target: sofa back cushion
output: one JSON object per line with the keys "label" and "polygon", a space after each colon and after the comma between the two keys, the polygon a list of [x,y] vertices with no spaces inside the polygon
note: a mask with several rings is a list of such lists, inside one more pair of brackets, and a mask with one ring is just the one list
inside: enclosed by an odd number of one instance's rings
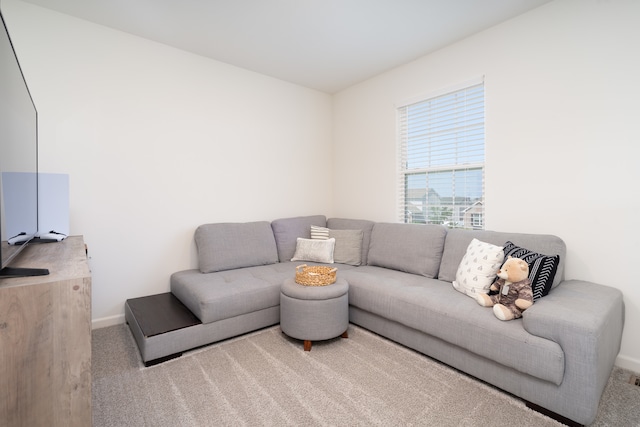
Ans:
{"label": "sofa back cushion", "polygon": [[326,227],[326,217],[322,215],[315,215],[313,216],[304,216],[278,219],[271,222],[271,226],[277,249],[277,254],[280,262],[291,261],[295,253],[298,238],[311,239],[310,229],[311,225]]}
{"label": "sofa back cushion", "polygon": [[383,223],[376,223],[372,230],[368,256],[368,265],[384,267],[432,278],[437,277],[444,247],[445,239],[447,232],[445,227],[436,225]]}
{"label": "sofa back cushion", "polygon": [[363,234],[362,239],[362,249],[360,263],[359,265],[366,265],[368,260],[368,253],[373,225],[375,224],[373,221],[356,219],[332,218],[327,219],[327,227],[332,230],[362,230]]}
{"label": "sofa back cushion", "polygon": [[446,238],[444,252],[438,278],[443,281],[452,282],[456,279],[456,272],[469,244],[473,238],[496,245],[503,246],[509,241],[518,246],[534,252],[551,256],[559,255],[559,261],[552,285],[554,287],[564,279],[564,264],[566,253],[566,246],[563,240],[556,236],[539,234],[512,233],[481,230],[469,230],[453,229],[448,231]]}
{"label": "sofa back cushion", "polygon": [[238,223],[218,223],[201,225],[196,229],[195,238],[198,251],[198,258],[199,268],[202,273],[208,273],[245,267],[271,264],[279,262],[275,239],[269,222],[265,221],[258,222]]}

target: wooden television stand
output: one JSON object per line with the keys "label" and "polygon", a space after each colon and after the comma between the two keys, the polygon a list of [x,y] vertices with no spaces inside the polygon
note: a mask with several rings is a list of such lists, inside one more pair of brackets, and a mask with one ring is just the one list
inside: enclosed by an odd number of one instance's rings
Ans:
{"label": "wooden television stand", "polygon": [[0,279],[0,424],[7,426],[86,426],[92,425],[91,400],[91,278],[85,247],[82,236],[70,236],[61,242],[37,244],[28,247],[18,255],[11,266],[17,268],[47,268],[51,274],[39,276]]}

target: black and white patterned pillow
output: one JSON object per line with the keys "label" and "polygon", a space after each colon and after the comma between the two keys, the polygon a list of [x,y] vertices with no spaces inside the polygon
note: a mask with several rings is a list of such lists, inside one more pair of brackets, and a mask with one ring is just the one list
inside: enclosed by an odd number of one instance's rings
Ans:
{"label": "black and white patterned pillow", "polygon": [[560,259],[559,255],[550,256],[530,251],[530,250],[520,247],[509,241],[504,244],[504,259],[507,260],[509,256],[522,259],[529,265],[529,278],[531,282],[534,300],[538,299],[548,294],[552,286]]}

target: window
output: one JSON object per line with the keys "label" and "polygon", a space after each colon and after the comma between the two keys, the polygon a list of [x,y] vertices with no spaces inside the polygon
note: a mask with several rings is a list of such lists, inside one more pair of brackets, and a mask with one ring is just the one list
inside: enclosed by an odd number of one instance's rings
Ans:
{"label": "window", "polygon": [[398,107],[399,155],[400,221],[410,223],[443,224],[452,228],[484,229],[484,82],[477,82],[464,88]]}

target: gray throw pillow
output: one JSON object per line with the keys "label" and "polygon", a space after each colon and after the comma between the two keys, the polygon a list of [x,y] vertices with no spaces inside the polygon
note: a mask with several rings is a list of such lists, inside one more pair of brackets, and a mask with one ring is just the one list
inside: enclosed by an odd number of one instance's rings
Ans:
{"label": "gray throw pillow", "polygon": [[341,229],[335,230],[324,227],[312,226],[310,230],[312,239],[321,240],[325,240],[331,238],[335,238],[334,262],[344,264],[358,266],[362,264],[362,247],[364,232],[361,230],[345,230]]}
{"label": "gray throw pillow", "polygon": [[363,234],[363,230],[337,230],[329,229],[329,238],[335,238],[334,262],[344,264],[357,266],[361,265],[362,248]]}
{"label": "gray throw pillow", "polygon": [[371,233],[375,222],[368,220],[337,218],[329,218],[327,221],[327,227],[332,230],[362,230],[363,234],[362,242],[361,261],[361,265],[367,265]]}

